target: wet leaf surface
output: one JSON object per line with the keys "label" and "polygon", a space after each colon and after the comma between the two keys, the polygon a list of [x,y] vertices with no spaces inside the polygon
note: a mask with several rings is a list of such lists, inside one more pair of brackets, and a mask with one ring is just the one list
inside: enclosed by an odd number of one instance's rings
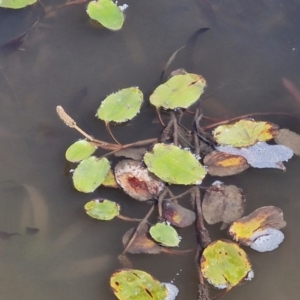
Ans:
{"label": "wet leaf surface", "polygon": [[129,195],[133,198],[140,201],[145,201],[157,197],[162,191],[165,187],[165,185],[162,181],[152,174],[144,167],[143,163],[138,161],[132,160],[123,160],[115,166],[115,176],[117,183],[121,186],[125,193]]}
{"label": "wet leaf surface", "polygon": [[247,278],[247,279],[251,279],[253,275],[252,267],[245,251],[237,244],[228,240],[217,240],[209,245],[203,252],[201,259],[200,265],[201,271],[204,277],[214,286],[220,289],[224,289],[229,287],[233,287],[235,286]]}
{"label": "wet leaf surface", "polygon": [[110,280],[110,284],[116,296],[119,300],[165,300],[167,296],[168,292],[165,286],[163,285],[149,274],[145,272],[140,270],[128,269],[121,269],[112,274]]}
{"label": "wet leaf surface", "polygon": [[85,208],[87,214],[91,217],[98,220],[105,220],[103,221],[111,220],[117,216],[119,215],[120,210],[120,206],[116,203],[112,201],[105,199],[94,199],[85,204],[84,208]]}
{"label": "wet leaf surface", "polygon": [[267,206],[259,208],[247,216],[244,217],[237,220],[230,226],[229,231],[230,234],[234,240],[244,245],[252,245],[252,236],[255,234],[268,228],[280,229],[286,226],[286,223],[283,218],[283,213],[281,209],[277,207],[273,206]]}
{"label": "wet leaf surface", "polygon": [[151,152],[147,152],[144,156],[144,160],[149,170],[164,181],[169,183],[186,185],[193,184],[200,184],[205,176],[206,174],[206,170],[191,152],[181,149],[174,145],[170,145],[158,143],[153,148]]}
{"label": "wet leaf surface", "polygon": [[241,120],[233,124],[227,125],[222,125],[217,127],[213,132],[214,137],[219,145],[227,145],[235,147],[245,147],[253,145],[257,142],[267,141],[273,138],[278,132],[278,126],[272,123],[266,122],[258,122],[251,120]]}
{"label": "wet leaf surface", "polygon": [[96,1],[93,1],[89,2],[87,9],[87,13],[91,19],[96,21],[103,25],[105,27],[112,30],[118,30],[122,28],[124,21],[124,15],[121,9],[111,0],[100,0]]}
{"label": "wet leaf surface", "polygon": [[219,222],[223,222],[222,229],[228,224],[234,221],[239,218],[243,215],[245,209],[246,201],[243,191],[237,187],[233,185],[225,185],[221,183],[216,183],[206,190],[203,200],[202,204],[202,208],[203,214],[205,221],[209,224],[214,224]]}
{"label": "wet leaf surface", "polygon": [[153,239],[157,242],[164,246],[171,247],[175,247],[179,245],[181,239],[178,235],[176,230],[171,226],[163,223],[157,223],[156,225],[152,226],[151,227],[149,231],[150,234]]}
{"label": "wet leaf surface", "polygon": [[143,101],[143,93],[136,87],[129,87],[131,88],[126,88],[119,91],[111,94],[104,99],[101,104],[97,112],[96,116],[100,119],[106,122],[112,122],[120,123],[125,122],[132,119],[139,113],[141,105]]}
{"label": "wet leaf surface", "polygon": [[282,162],[287,161],[293,156],[293,151],[289,148],[283,145],[270,145],[264,142],[259,142],[254,145],[246,148],[236,148],[229,146],[220,146],[216,147],[219,151],[224,152],[230,154],[243,156],[247,161],[248,164],[255,168],[274,168],[278,169],[285,170],[285,167]]}
{"label": "wet leaf surface", "polygon": [[242,156],[235,155],[222,152],[218,151],[214,151],[209,154],[205,156],[203,161],[206,167],[208,167],[208,173],[212,176],[221,176],[219,177],[234,175],[240,173],[244,171],[250,167],[246,159]]}
{"label": "wet leaf surface", "polygon": [[0,3],[0,7],[14,9],[20,9],[33,4],[37,2],[37,0],[1,0]]}
{"label": "wet leaf surface", "polygon": [[193,224],[196,218],[196,214],[192,211],[188,209],[185,208],[177,203],[177,201],[164,201],[163,204],[163,217],[164,217],[166,221],[173,225],[181,228],[189,226]]}
{"label": "wet leaf surface", "polygon": [[158,108],[163,107],[164,109],[187,108],[199,99],[204,90],[206,83],[205,79],[201,76],[196,74],[187,73],[187,74],[176,75],[172,77],[166,82],[157,87],[153,93],[150,97],[150,103]]}
{"label": "wet leaf surface", "polygon": [[79,191],[87,193],[92,192],[101,185],[110,169],[109,161],[105,158],[98,159],[97,157],[92,156],[87,159],[82,160],[75,170],[73,174],[73,179],[74,187]]}
{"label": "wet leaf surface", "polygon": [[[162,252],[162,247],[160,246],[149,237],[149,225],[145,224],[142,228],[138,233],[130,246],[127,250],[127,252],[135,254],[145,253],[152,254],[158,254]],[[125,246],[131,237],[134,232],[135,228],[130,228],[124,235],[122,240],[123,242],[124,247]]]}
{"label": "wet leaf surface", "polygon": [[96,151],[97,147],[96,147],[91,143],[85,140],[79,140],[71,145],[66,151],[65,156],[68,161],[73,162],[78,162],[89,157]]}
{"label": "wet leaf surface", "polygon": [[291,149],[296,155],[300,155],[300,135],[287,129],[280,129],[278,134],[275,137],[275,142],[278,144],[283,145]]}

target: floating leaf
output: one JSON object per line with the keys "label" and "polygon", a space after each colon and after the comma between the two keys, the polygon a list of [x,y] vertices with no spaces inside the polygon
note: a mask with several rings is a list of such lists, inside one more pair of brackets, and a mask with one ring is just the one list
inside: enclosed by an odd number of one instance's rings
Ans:
{"label": "floating leaf", "polygon": [[85,140],[79,140],[71,145],[66,151],[65,156],[68,161],[73,162],[78,162],[89,157],[96,151],[97,147],[95,146],[91,143]]}
{"label": "floating leaf", "polygon": [[226,225],[234,221],[242,216],[244,212],[246,202],[244,194],[242,190],[233,185],[229,185],[227,186],[221,183],[216,183],[206,190],[204,198],[202,204],[202,209],[204,218],[208,224],[214,224],[219,222],[223,222],[222,229],[226,228]]}
{"label": "floating leaf", "polygon": [[166,109],[187,108],[199,99],[204,90],[206,83],[205,79],[201,76],[196,74],[187,73],[182,75],[176,75],[171,78],[166,82],[157,87],[153,93],[150,97],[150,101],[156,108],[162,107]]}
{"label": "floating leaf", "polygon": [[91,19],[95,20],[101,24],[105,27],[112,30],[118,30],[122,28],[124,21],[124,15],[122,11],[117,5],[116,3],[111,0],[100,0],[96,1],[92,1],[88,4],[87,9],[87,13]]}
{"label": "floating leaf", "polygon": [[128,269],[121,269],[112,274],[110,280],[110,284],[116,297],[120,300],[165,300],[168,294],[167,288],[157,280],[149,274],[145,272],[140,270]]}
{"label": "floating leaf", "polygon": [[176,230],[171,226],[163,223],[157,223],[157,224],[151,227],[149,231],[150,234],[152,238],[163,246],[172,247],[178,246],[181,239],[178,235]]}
{"label": "floating leaf", "polygon": [[267,228],[271,228],[280,229],[286,226],[286,222],[283,219],[283,213],[281,209],[277,207],[273,206],[266,206],[258,209],[253,212],[247,216],[244,217],[237,220],[231,225],[229,229],[229,233],[233,238],[236,241],[244,245],[251,245],[253,241],[252,240],[252,236],[257,233],[266,229]]}
{"label": "floating leaf", "polygon": [[242,156],[235,155],[222,152],[218,151],[214,151],[209,154],[205,156],[203,162],[208,169],[207,168],[208,173],[212,176],[228,176],[237,174],[242,172],[248,168],[250,167],[246,159]]}
{"label": "floating leaf", "polygon": [[291,149],[296,155],[300,155],[300,135],[287,129],[280,129],[278,134],[275,137],[275,142],[278,144],[283,145]]}
{"label": "floating leaf", "polygon": [[203,252],[201,259],[200,265],[203,276],[205,278],[214,286],[220,289],[229,288],[233,287],[245,280],[253,279],[253,273],[251,265],[245,251],[236,244],[228,240],[217,240],[206,247]]}
{"label": "floating leaf", "polygon": [[114,174],[111,169],[110,171],[109,169],[109,171],[106,176],[103,182],[102,183],[103,186],[115,188],[119,188],[119,186],[116,181],[115,178]]}
{"label": "floating leaf", "polygon": [[120,206],[116,203],[112,201],[104,199],[94,199],[85,204],[84,208],[85,208],[87,214],[91,217],[98,220],[106,220],[104,221],[110,220],[114,218],[119,215],[120,210]]}
{"label": "floating leaf", "polygon": [[284,239],[284,235],[280,230],[272,228],[267,228],[264,230],[256,232],[251,236],[251,240],[252,242],[250,246],[253,249],[260,252],[272,251],[278,247],[282,242]]}
{"label": "floating leaf", "polygon": [[254,145],[246,148],[236,148],[229,146],[220,146],[216,147],[219,151],[224,152],[230,154],[243,156],[247,160],[248,164],[255,168],[275,168],[285,170],[285,167],[282,162],[287,161],[293,156],[293,151],[289,148],[285,146],[281,145],[270,145],[264,142],[259,142]]}
{"label": "floating leaf", "polygon": [[196,216],[195,212],[194,212],[179,205],[177,201],[164,201],[163,204],[163,216],[165,220],[169,222],[173,225],[181,228],[189,226],[195,222]]}
{"label": "floating leaf", "polygon": [[[142,228],[137,234],[135,238],[130,246],[127,250],[127,252],[135,254],[143,253],[152,254],[158,254],[162,252],[162,247],[160,246],[151,239],[148,237],[149,225],[147,224],[142,227]],[[128,242],[135,230],[135,228],[130,228],[124,235],[122,240],[123,242],[124,247]]]}
{"label": "floating leaf", "polygon": [[92,192],[101,185],[110,169],[109,161],[105,158],[98,159],[97,157],[92,156],[87,159],[81,161],[75,170],[73,174],[73,179],[74,187],[79,191],[87,193]]}
{"label": "floating leaf", "polygon": [[111,94],[104,99],[101,104],[97,112],[96,116],[107,123],[112,121],[117,123],[121,123],[130,120],[137,115],[140,109],[143,99],[143,93],[136,87],[129,87],[131,88],[126,88],[119,91]]}
{"label": "floating leaf", "polygon": [[156,197],[160,194],[165,187],[164,183],[153,175],[145,168],[141,162],[133,160],[123,160],[115,166],[115,174],[116,180],[125,192],[133,198],[137,200],[142,201],[148,200]]}
{"label": "floating leaf", "polygon": [[245,147],[250,146],[258,142],[267,141],[273,138],[278,132],[278,126],[274,124],[267,122],[258,122],[251,120],[245,119],[247,120],[241,120],[233,124],[229,125],[222,125],[217,127],[213,132],[213,134],[217,142],[222,145],[229,145],[235,147]]}
{"label": "floating leaf", "polygon": [[189,185],[190,184],[200,184],[205,176],[206,174],[206,170],[191,152],[181,149],[174,145],[169,145],[158,143],[153,148],[151,152],[147,152],[144,156],[144,160],[149,170],[164,181],[169,183]]}
{"label": "floating leaf", "polygon": [[31,5],[37,2],[37,0],[0,0],[0,7],[14,9],[18,9],[23,8],[27,6]]}

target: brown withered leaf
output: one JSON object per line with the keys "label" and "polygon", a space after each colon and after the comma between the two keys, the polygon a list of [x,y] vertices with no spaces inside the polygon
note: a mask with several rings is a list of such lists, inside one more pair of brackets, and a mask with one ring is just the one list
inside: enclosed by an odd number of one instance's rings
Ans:
{"label": "brown withered leaf", "polygon": [[196,213],[179,205],[177,201],[172,201],[168,200],[163,202],[163,217],[169,222],[173,225],[181,228],[189,226],[193,224],[196,218]]}
{"label": "brown withered leaf", "polygon": [[280,129],[279,132],[275,138],[274,138],[276,143],[282,145],[289,147],[296,155],[300,155],[300,135],[287,129]]}
{"label": "brown withered leaf", "polygon": [[128,149],[123,149],[113,154],[117,157],[123,157],[130,158],[136,160],[142,160],[142,159],[144,155],[147,150],[147,148],[126,148]]}
{"label": "brown withered leaf", "polygon": [[[158,254],[162,252],[162,247],[160,246],[155,242],[148,236],[149,227],[148,223],[142,227],[142,228],[138,233],[130,246],[127,250],[127,252],[134,254],[146,253],[151,254]],[[125,247],[134,232],[135,228],[130,228],[124,235],[122,239],[122,240],[124,247]]]}
{"label": "brown withered leaf", "polygon": [[280,229],[286,226],[286,223],[283,218],[283,213],[281,209],[277,207],[273,206],[266,206],[257,209],[249,215],[244,217],[237,220],[230,226],[229,233],[233,238],[235,240],[245,245],[249,245],[253,242],[251,238],[255,232],[255,234],[268,228]]}
{"label": "brown withered leaf", "polygon": [[202,204],[202,209],[204,218],[208,224],[214,224],[219,222],[223,222],[221,229],[225,229],[228,224],[234,221],[242,216],[244,212],[245,208],[246,200],[243,191],[237,187],[233,185],[227,186],[221,183],[214,183],[210,188],[206,190]]}
{"label": "brown withered leaf", "polygon": [[121,186],[125,193],[129,195],[133,198],[140,201],[145,201],[153,198],[159,195],[165,187],[164,182],[159,179],[154,175],[149,172],[142,162],[126,159],[118,163],[115,167],[115,176],[117,183]]}
{"label": "brown withered leaf", "polygon": [[241,156],[229,154],[223,152],[217,151],[213,151],[213,152],[209,154],[204,157],[204,163],[205,165],[208,169],[208,173],[212,176],[221,176],[219,177],[234,175],[242,172],[250,167],[245,158]]}

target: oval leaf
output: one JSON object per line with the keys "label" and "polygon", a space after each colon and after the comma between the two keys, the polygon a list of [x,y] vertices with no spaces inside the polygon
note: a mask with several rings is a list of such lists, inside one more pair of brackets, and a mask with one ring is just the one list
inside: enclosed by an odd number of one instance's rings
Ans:
{"label": "oval leaf", "polygon": [[71,145],[66,151],[65,156],[68,161],[73,162],[78,162],[89,157],[96,151],[97,147],[95,146],[91,143],[85,140],[79,140]]}
{"label": "oval leaf", "polygon": [[101,24],[105,27],[112,30],[118,30],[122,28],[124,21],[124,15],[121,9],[111,0],[100,0],[96,1],[92,1],[88,4],[87,9],[87,13],[91,19],[95,20]]}
{"label": "oval leaf", "polygon": [[171,78],[166,82],[157,87],[153,93],[150,97],[150,101],[156,108],[162,107],[166,109],[187,108],[199,99],[204,90],[206,83],[205,79],[201,76],[196,74],[187,73],[182,75],[176,75]]}
{"label": "oval leaf", "polygon": [[153,198],[157,196],[162,192],[166,185],[160,180],[149,172],[143,165],[142,163],[134,160],[123,160],[115,166],[115,174],[116,180],[125,192],[133,198],[140,201],[145,201]]}
{"label": "oval leaf", "polygon": [[94,199],[85,204],[84,208],[85,208],[87,214],[91,217],[98,220],[110,220],[119,215],[120,210],[120,206],[116,203],[112,201],[104,199]]}
{"label": "oval leaf", "polygon": [[172,247],[178,246],[181,239],[178,235],[176,230],[171,226],[163,223],[157,223],[157,224],[151,227],[149,231],[150,234],[152,238],[163,246]]}
{"label": "oval leaf", "polygon": [[236,244],[228,240],[217,240],[206,247],[203,252],[201,259],[200,265],[201,271],[204,277],[214,286],[221,289],[227,288],[235,286],[241,282],[246,279],[250,279],[253,277],[253,273],[251,265],[245,251]]}
{"label": "oval leaf", "polygon": [[149,170],[161,179],[166,182],[176,184],[182,184],[186,185],[195,184],[200,184],[202,181],[206,174],[206,170],[191,152],[181,149],[174,145],[169,145],[157,143],[153,148],[151,152],[147,152],[144,156],[144,160]]}
{"label": "oval leaf", "polygon": [[253,120],[241,120],[233,124],[219,126],[212,132],[218,144],[231,146],[236,147],[245,147],[253,145],[257,142],[267,141],[274,138],[274,137],[278,132],[278,126],[274,124],[267,122],[257,122]]}
{"label": "oval leaf", "polygon": [[109,161],[105,158],[98,159],[98,158],[93,156],[81,161],[75,170],[73,174],[73,179],[74,187],[79,191],[87,193],[92,192],[101,185],[110,169]]}
{"label": "oval leaf", "polygon": [[244,217],[237,220],[231,225],[229,229],[229,233],[233,238],[235,240],[240,243],[244,245],[251,245],[253,241],[253,235],[268,228],[280,229],[286,226],[286,222],[283,219],[283,213],[281,209],[277,207],[273,206],[266,206],[258,209],[253,212],[247,216]]}
{"label": "oval leaf", "polygon": [[140,270],[128,269],[121,269],[112,274],[110,281],[110,285],[112,288],[114,293],[119,300],[154,300],[152,299],[161,300],[165,300],[168,294],[167,288],[157,280],[149,274],[145,272]]}
{"label": "oval leaf", "polygon": [[37,2],[37,0],[0,0],[0,7],[14,9],[18,9],[23,8],[27,6],[31,5]]}
{"label": "oval leaf", "polygon": [[129,87],[131,88],[126,88],[119,91],[115,93],[111,94],[103,100],[97,112],[96,116],[100,119],[106,122],[110,122],[112,121],[118,123],[125,122],[131,119],[136,116],[140,109],[143,99],[143,93],[136,87]]}

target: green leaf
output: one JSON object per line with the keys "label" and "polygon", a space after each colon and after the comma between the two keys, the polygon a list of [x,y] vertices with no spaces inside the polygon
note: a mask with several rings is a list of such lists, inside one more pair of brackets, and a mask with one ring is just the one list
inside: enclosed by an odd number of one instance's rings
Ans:
{"label": "green leaf", "polygon": [[249,280],[253,278],[253,273],[251,265],[245,251],[236,244],[228,240],[217,240],[209,245],[203,252],[200,263],[201,271],[203,275],[210,283],[216,287],[221,289],[225,288],[229,288],[235,286],[241,282],[245,279]]}
{"label": "green leaf", "polygon": [[199,99],[204,90],[206,83],[205,79],[201,76],[196,74],[187,73],[182,75],[176,75],[172,77],[166,82],[157,87],[153,93],[150,97],[150,101],[156,108],[162,107],[166,109],[187,108]]}
{"label": "green leaf", "polygon": [[191,184],[200,184],[205,176],[206,174],[206,170],[191,152],[181,149],[174,145],[169,145],[158,143],[153,148],[151,152],[147,152],[144,156],[144,161],[150,171],[164,181],[169,183],[178,184],[190,185]]}
{"label": "green leaf", "polygon": [[163,223],[157,223],[157,224],[151,227],[149,231],[150,234],[153,239],[159,243],[164,246],[170,247],[174,247],[179,245],[181,239],[178,235],[176,230],[171,226]]}
{"label": "green leaf", "polygon": [[160,282],[144,271],[131,269],[122,269],[117,271],[111,276],[110,280],[110,284],[116,297],[120,300],[165,300],[168,294],[168,292],[165,285],[161,284]]}
{"label": "green leaf", "polygon": [[97,157],[92,156],[87,159],[82,160],[75,170],[73,174],[73,179],[74,187],[79,191],[87,193],[92,192],[101,185],[110,169],[109,161],[105,158],[98,159]]}
{"label": "green leaf", "polygon": [[0,7],[14,9],[18,9],[23,8],[27,6],[31,5],[37,2],[37,0],[0,0]]}
{"label": "green leaf", "polygon": [[111,122],[111,121],[119,123],[124,122],[130,120],[137,115],[140,109],[143,99],[143,93],[136,87],[129,87],[131,88],[126,88],[119,91],[111,94],[103,100],[97,112],[96,116],[100,119],[106,122]]}
{"label": "green leaf", "polygon": [[66,159],[71,162],[78,162],[89,157],[96,151],[97,147],[96,147],[91,143],[85,140],[79,140],[71,145],[67,150],[65,154]]}
{"label": "green leaf", "polygon": [[124,21],[124,15],[121,9],[111,0],[100,0],[96,1],[91,1],[88,5],[87,9],[87,13],[91,19],[95,20],[101,24],[105,27],[112,30],[118,30],[122,28]]}
{"label": "green leaf", "polygon": [[247,147],[253,145],[257,142],[267,141],[273,138],[278,132],[278,126],[274,124],[268,122],[264,122],[260,121],[258,122],[251,120],[245,119],[247,120],[241,120],[233,124],[227,125],[222,125],[217,127],[213,132],[213,134],[217,142],[222,145],[227,145],[235,147]]}
{"label": "green leaf", "polygon": [[84,208],[85,208],[87,214],[91,217],[98,220],[110,220],[119,215],[120,210],[120,206],[116,203],[112,201],[104,199],[94,199],[85,204]]}

